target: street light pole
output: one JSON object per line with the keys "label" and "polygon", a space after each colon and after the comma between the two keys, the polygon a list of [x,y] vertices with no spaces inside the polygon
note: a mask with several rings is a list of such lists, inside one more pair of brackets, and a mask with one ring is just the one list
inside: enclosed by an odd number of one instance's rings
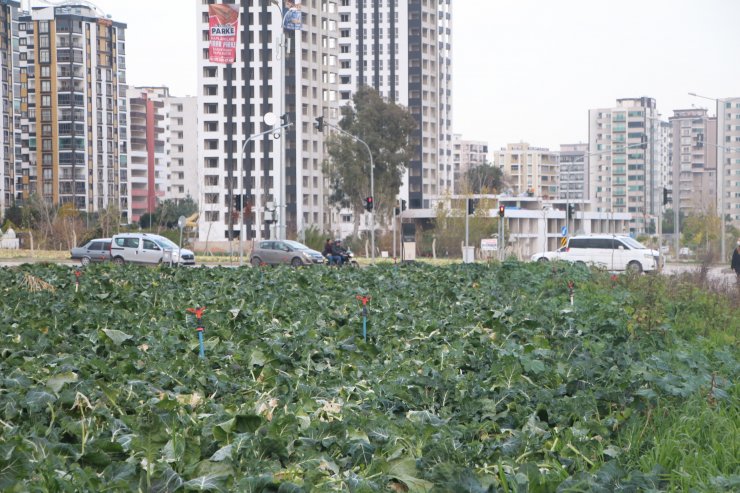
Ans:
{"label": "street light pole", "polygon": [[369,210],[371,222],[371,257],[373,264],[375,261],[375,236],[374,207],[374,165],[372,153],[367,143],[358,137],[342,129],[342,128],[327,122],[323,121],[323,125],[332,128],[358,142],[364,145],[368,153],[370,160],[370,195],[373,199],[373,207],[370,212]]}
{"label": "street light pole", "polygon": [[244,208],[244,194],[242,194],[244,167],[246,156],[245,151],[248,143],[262,136],[272,133],[279,135],[283,129],[290,127],[293,124],[289,122],[280,126],[249,136],[245,141],[242,147],[240,155],[241,158],[240,163],[241,163],[238,180],[239,186],[241,212],[239,210],[239,238],[240,260],[240,266],[243,265],[243,249],[242,244]]}
{"label": "street light pole", "polygon": [[[722,148],[718,143],[716,144],[717,152],[716,159],[717,163],[717,205],[719,210],[720,224],[720,251],[721,261],[725,262],[726,258],[725,221],[724,190],[724,155],[720,156],[720,150]],[[715,101],[716,106],[716,110],[717,128],[716,132],[718,141],[720,133],[719,110],[721,99],[704,96],[691,92],[687,94],[695,97]]]}

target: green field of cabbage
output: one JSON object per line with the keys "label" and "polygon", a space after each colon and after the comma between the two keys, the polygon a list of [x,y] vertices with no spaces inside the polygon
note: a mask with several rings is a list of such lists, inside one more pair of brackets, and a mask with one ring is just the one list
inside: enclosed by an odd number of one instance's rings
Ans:
{"label": "green field of cabbage", "polygon": [[[0,492],[116,491],[361,492],[736,491],[740,489],[738,305],[735,295],[715,295],[683,279],[654,276],[612,276],[567,265],[507,262],[493,265],[379,266],[357,269],[309,268],[141,268],[107,264],[90,266],[76,277],[74,267],[40,264],[0,269],[2,337],[0,348]],[[200,358],[197,322],[188,308],[203,307],[204,358]],[[359,296],[369,296],[366,341]]]}

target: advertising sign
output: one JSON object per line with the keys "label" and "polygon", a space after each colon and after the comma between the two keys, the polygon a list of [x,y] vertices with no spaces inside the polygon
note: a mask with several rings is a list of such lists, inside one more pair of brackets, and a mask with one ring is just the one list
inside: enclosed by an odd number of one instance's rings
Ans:
{"label": "advertising sign", "polygon": [[498,238],[482,238],[481,241],[481,251],[485,252],[488,251],[498,251]]}
{"label": "advertising sign", "polygon": [[302,4],[301,0],[292,1],[288,0],[285,0],[284,5],[283,28],[287,30],[302,30],[302,15],[301,10]]}
{"label": "advertising sign", "polygon": [[236,57],[237,38],[238,34],[239,5],[235,4],[209,4],[209,62],[214,63],[230,64],[234,62]]}

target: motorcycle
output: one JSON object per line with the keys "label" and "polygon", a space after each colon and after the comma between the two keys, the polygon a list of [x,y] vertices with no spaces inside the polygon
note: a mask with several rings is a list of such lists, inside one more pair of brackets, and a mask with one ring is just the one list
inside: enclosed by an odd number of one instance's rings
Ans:
{"label": "motorcycle", "polygon": [[[359,267],[359,263],[355,260],[353,252],[350,250],[346,250],[342,256],[342,262],[341,267]],[[336,264],[332,264],[327,257],[324,264],[329,265],[338,265]]]}

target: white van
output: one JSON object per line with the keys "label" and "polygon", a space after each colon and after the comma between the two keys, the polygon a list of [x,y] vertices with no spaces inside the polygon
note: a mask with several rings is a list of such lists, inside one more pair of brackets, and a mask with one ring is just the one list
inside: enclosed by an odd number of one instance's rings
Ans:
{"label": "white van", "polygon": [[586,236],[576,236],[569,238],[567,246],[561,248],[554,252],[539,252],[530,257],[534,261],[562,260],[598,266],[610,271],[620,271],[629,270],[635,272],[649,272],[658,270],[660,259],[659,252],[649,249],[631,237],[619,235],[590,235]]}
{"label": "white van", "polygon": [[187,249],[183,249],[167,238],[159,235],[148,233],[124,233],[113,235],[110,248],[110,257],[113,262],[119,264],[129,263],[150,264],[156,264],[170,262],[182,265],[195,265],[195,256],[193,252]]}

